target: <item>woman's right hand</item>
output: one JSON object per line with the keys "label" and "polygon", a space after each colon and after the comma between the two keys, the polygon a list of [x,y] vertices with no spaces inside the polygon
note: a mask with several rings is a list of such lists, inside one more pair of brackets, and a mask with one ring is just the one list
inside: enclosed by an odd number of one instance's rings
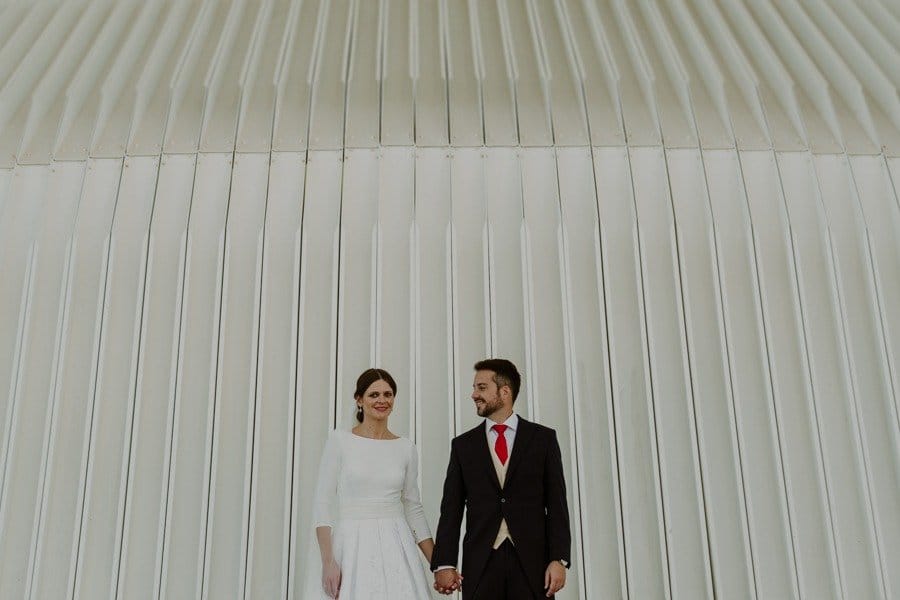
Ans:
{"label": "woman's right hand", "polygon": [[341,574],[340,567],[334,559],[332,559],[323,563],[322,582],[323,588],[328,596],[335,599],[339,598],[339,594],[341,583]]}

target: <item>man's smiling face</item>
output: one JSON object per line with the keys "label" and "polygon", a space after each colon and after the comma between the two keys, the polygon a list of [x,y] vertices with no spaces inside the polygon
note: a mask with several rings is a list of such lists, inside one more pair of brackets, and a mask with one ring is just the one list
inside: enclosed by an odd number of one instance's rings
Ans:
{"label": "man's smiling face", "polygon": [[484,370],[480,371],[476,371],[473,386],[473,391],[471,397],[475,403],[477,414],[481,417],[489,417],[504,406],[500,391],[494,379],[496,374],[493,371]]}

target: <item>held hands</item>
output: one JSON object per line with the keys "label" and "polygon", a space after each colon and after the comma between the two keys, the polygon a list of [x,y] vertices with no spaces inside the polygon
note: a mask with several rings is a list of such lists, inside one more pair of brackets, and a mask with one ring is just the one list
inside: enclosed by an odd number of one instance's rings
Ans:
{"label": "held hands", "polygon": [[553,561],[548,564],[545,573],[545,588],[547,591],[546,596],[550,597],[563,588],[566,581],[566,568],[558,561]]}
{"label": "held hands", "polygon": [[460,587],[463,577],[455,568],[438,570],[434,574],[434,589],[440,593],[446,595],[450,595]]}
{"label": "held hands", "polygon": [[332,558],[323,564],[322,581],[323,588],[326,594],[331,598],[338,599],[341,585],[341,573],[340,568],[336,561]]}

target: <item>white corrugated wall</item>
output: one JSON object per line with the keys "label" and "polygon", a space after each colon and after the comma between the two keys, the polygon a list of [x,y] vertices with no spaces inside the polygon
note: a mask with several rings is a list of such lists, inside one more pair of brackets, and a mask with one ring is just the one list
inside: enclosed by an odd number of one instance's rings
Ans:
{"label": "white corrugated wall", "polygon": [[615,598],[900,598],[900,62],[900,6],[892,0],[193,0],[12,2],[0,3],[0,598],[299,598],[310,544],[309,510],[320,450],[329,428],[350,426],[354,378],[371,364],[390,369],[401,388],[391,427],[418,442],[425,509],[434,527],[450,438],[478,422],[468,397],[474,360],[491,355],[510,357],[525,373],[519,413],[556,428],[563,448],[573,528],[574,564],[561,600]]}

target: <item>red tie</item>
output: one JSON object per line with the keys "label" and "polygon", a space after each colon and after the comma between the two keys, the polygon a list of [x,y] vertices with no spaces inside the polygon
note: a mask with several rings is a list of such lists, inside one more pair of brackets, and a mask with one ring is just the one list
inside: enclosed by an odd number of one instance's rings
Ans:
{"label": "red tie", "polygon": [[508,458],[508,451],[507,442],[504,434],[508,426],[504,424],[496,424],[491,427],[498,435],[494,448],[496,454],[502,465],[505,465]]}

